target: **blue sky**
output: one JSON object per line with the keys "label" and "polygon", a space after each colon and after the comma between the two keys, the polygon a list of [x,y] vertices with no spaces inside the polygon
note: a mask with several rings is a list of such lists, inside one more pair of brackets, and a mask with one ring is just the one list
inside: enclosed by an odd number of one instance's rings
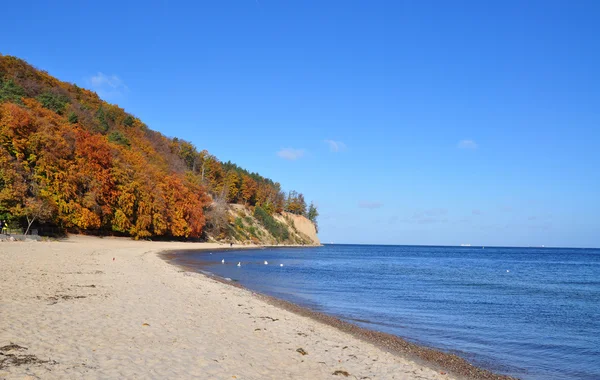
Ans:
{"label": "blue sky", "polygon": [[286,190],[296,189],[320,206],[320,239],[339,243],[523,245],[600,247],[600,22],[600,5],[594,1],[241,1],[149,2],[12,2],[3,6],[1,53],[18,56],[59,78],[97,91],[106,100],[116,103],[165,135],[187,139],[202,149],[280,182]]}

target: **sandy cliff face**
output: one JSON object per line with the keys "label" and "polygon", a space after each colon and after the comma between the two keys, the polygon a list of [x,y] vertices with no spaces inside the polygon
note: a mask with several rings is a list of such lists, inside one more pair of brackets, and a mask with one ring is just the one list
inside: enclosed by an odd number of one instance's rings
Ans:
{"label": "sandy cliff face", "polygon": [[305,235],[316,245],[320,245],[320,241],[318,237],[315,225],[307,218],[303,216],[299,215],[292,214],[287,212],[283,212],[281,217],[277,216],[276,219],[284,219],[291,220],[298,232]]}

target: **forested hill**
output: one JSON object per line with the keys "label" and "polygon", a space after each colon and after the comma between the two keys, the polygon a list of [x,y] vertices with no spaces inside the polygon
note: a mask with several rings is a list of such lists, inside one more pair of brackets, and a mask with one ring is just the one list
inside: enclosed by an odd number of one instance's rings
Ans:
{"label": "forested hill", "polygon": [[[306,216],[316,223],[317,210],[312,205],[308,208],[302,195],[292,191],[286,195],[279,184],[258,174],[249,172],[230,162],[222,162],[206,151],[199,151],[189,142],[176,138],[169,138],[148,128],[141,120],[115,105],[103,101],[93,92],[59,80],[15,57],[0,55],[0,218],[25,229],[31,225],[42,224],[66,231],[124,234],[137,238],[161,236],[196,238],[211,236],[223,240],[235,233],[235,222],[231,216],[231,202],[248,206],[248,210],[265,220],[284,211]],[[284,242],[287,236],[283,234],[275,240]]]}

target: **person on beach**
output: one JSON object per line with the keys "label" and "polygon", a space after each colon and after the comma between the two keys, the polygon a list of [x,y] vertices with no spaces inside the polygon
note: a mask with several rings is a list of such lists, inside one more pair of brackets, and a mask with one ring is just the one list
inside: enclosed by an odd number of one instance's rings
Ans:
{"label": "person on beach", "polygon": [[7,230],[7,224],[5,220],[1,220],[3,221],[0,221],[0,233],[2,234],[6,234],[5,230]]}

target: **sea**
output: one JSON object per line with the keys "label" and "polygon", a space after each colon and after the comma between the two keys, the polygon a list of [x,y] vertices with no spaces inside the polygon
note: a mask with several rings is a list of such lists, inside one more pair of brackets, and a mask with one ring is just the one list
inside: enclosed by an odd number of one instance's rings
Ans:
{"label": "sea", "polygon": [[251,290],[280,298],[331,315],[367,328],[397,335],[409,341],[459,355],[475,365],[500,373],[531,380],[576,379],[600,379],[600,249],[483,247],[349,245],[326,245],[321,247],[258,249],[231,251],[182,251],[172,256],[172,262],[200,272],[207,272],[237,282]]}

